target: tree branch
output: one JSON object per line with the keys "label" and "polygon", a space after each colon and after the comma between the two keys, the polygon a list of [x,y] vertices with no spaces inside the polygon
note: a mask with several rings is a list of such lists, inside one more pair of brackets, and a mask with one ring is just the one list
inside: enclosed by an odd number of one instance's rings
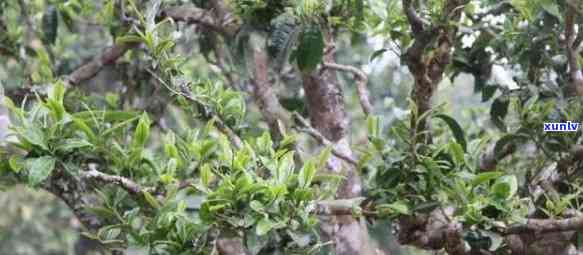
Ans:
{"label": "tree branch", "polygon": [[507,229],[503,230],[503,233],[507,235],[516,234],[523,234],[527,233],[536,234],[541,234],[557,232],[574,231],[583,230],[583,216],[577,216],[572,218],[560,219],[528,219],[525,224],[520,224],[508,227]]}
{"label": "tree branch", "polygon": [[412,30],[414,34],[420,34],[424,32],[428,23],[428,22],[422,19],[418,14],[415,9],[411,0],[403,0],[402,3],[403,9],[405,13]]}
{"label": "tree branch", "polygon": [[362,109],[366,116],[371,114],[373,110],[370,100],[370,94],[367,87],[368,77],[364,72],[357,68],[352,66],[342,65],[336,63],[328,62],[323,63],[323,67],[345,72],[349,72],[353,74],[357,84],[357,91]]}
{"label": "tree branch", "polygon": [[399,226],[399,230],[398,235],[399,243],[403,244],[412,245],[419,248],[433,250],[445,249],[449,254],[462,255],[468,254],[464,246],[464,242],[462,233],[463,229],[460,222],[451,221],[454,211],[452,207],[436,209],[427,214],[419,214],[400,217],[398,222]]}
{"label": "tree branch", "polygon": [[254,62],[252,84],[253,82],[253,98],[269,128],[272,135],[275,140],[282,140],[285,133],[284,126],[291,126],[291,115],[280,103],[273,89],[268,77],[269,67],[269,60],[266,52],[262,49],[257,48],[253,50],[253,58]]}
{"label": "tree branch", "polygon": [[297,113],[295,111],[292,115],[294,119],[300,126],[298,129],[300,131],[310,135],[321,144],[328,147],[332,147],[332,154],[340,158],[354,166],[357,166],[358,162],[351,156],[347,155],[335,148],[334,144],[324,136],[317,130],[312,127],[307,120]]}
{"label": "tree branch", "polygon": [[[331,172],[344,175],[346,177],[336,192],[336,199],[347,199],[359,197],[362,191],[362,181],[354,164],[355,160],[350,160],[353,153],[349,143],[348,126],[349,122],[345,108],[342,89],[338,82],[336,71],[331,69],[325,70],[320,69],[309,73],[302,73],[302,80],[306,98],[311,125],[320,134],[332,143],[333,154],[327,162],[327,167]],[[373,246],[370,242],[366,224],[362,220],[357,220],[350,216],[331,216],[331,221],[321,223],[321,230],[324,241],[333,241],[335,254],[340,255],[365,254],[374,254]],[[327,45],[334,45],[333,32],[328,29],[324,28],[323,34]],[[324,62],[335,62],[333,50],[324,55]]]}
{"label": "tree branch", "polygon": [[476,20],[480,20],[485,17],[489,15],[491,15],[495,16],[500,15],[510,10],[513,10],[513,6],[511,2],[512,1],[505,0],[501,1],[493,6],[485,12],[476,15],[476,19],[472,19],[475,21]]}
{"label": "tree branch", "polygon": [[577,37],[575,29],[575,20],[577,15],[577,11],[572,5],[567,5],[567,9],[565,13],[565,48],[569,69],[569,74],[570,82],[567,87],[566,94],[568,96],[583,95],[583,75],[579,67],[578,62],[578,57],[580,52],[580,48],[577,41]]}
{"label": "tree branch", "polygon": [[107,184],[113,184],[119,186],[125,190],[132,195],[138,195],[142,193],[143,189],[136,183],[131,180],[124,177],[106,174],[98,171],[95,168],[90,170],[81,172],[80,175],[83,180],[87,180],[98,181]]}
{"label": "tree branch", "polygon": [[97,216],[87,212],[85,208],[94,204],[93,200],[88,195],[87,197],[88,189],[86,183],[62,170],[56,172],[50,176],[48,180],[43,184],[43,188],[57,197],[64,201],[67,206],[71,209],[73,213],[86,229],[93,232],[97,231],[105,224]]}
{"label": "tree branch", "polygon": [[[427,112],[431,109],[431,101],[437,87],[443,76],[444,70],[450,62],[451,51],[457,30],[457,26],[448,24],[441,25],[421,26],[420,21],[410,0],[403,0],[402,2],[415,40],[412,46],[408,48],[404,56],[408,67],[414,78],[415,84],[412,93],[412,97],[417,109],[417,116],[420,116]],[[448,23],[459,21],[463,8],[461,8],[469,0],[449,0],[444,3],[442,14],[448,16]],[[416,137],[415,143],[422,142],[428,143],[432,140],[429,132],[424,132],[429,130],[429,125],[427,121],[423,119],[417,124],[416,118],[411,118],[411,126],[418,127],[417,133],[426,133],[427,135]],[[436,46],[432,46],[431,54],[427,54],[427,48],[431,46],[434,42],[438,42]]]}
{"label": "tree branch", "polygon": [[219,26],[221,26],[225,32],[225,35],[230,36],[235,36],[240,29],[241,25],[235,16],[233,12],[229,6],[228,2],[224,0],[215,0],[211,1],[208,1],[214,13],[215,18],[218,22]]}
{"label": "tree branch", "polygon": [[211,11],[198,8],[192,5],[183,5],[179,6],[174,6],[165,8],[161,10],[157,19],[170,18],[175,21],[184,22],[190,24],[195,24],[200,25],[215,31],[223,35],[228,35],[228,33],[215,19]]}
{"label": "tree branch", "polygon": [[99,73],[104,66],[113,64],[116,60],[123,56],[128,50],[138,45],[137,43],[118,43],[106,49],[100,54],[96,56],[89,62],[79,67],[66,78],[65,81],[67,85],[72,86],[79,85],[81,82],[92,78]]}
{"label": "tree branch", "polygon": [[496,143],[493,143],[487,148],[485,152],[481,155],[479,163],[479,169],[482,171],[491,171],[495,170],[499,161],[515,152],[515,144],[509,144],[503,147],[501,152],[496,153],[495,149]]}

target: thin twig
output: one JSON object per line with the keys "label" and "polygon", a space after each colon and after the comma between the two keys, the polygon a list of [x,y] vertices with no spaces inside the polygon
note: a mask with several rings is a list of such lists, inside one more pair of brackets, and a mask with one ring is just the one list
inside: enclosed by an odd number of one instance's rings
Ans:
{"label": "thin twig", "polygon": [[[206,116],[209,120],[214,122],[214,126],[222,133],[225,134],[232,144],[238,149],[243,148],[243,143],[241,138],[230,128],[229,128],[219,116],[209,111],[206,111],[207,116]],[[149,69],[146,69],[155,79],[163,85],[174,94],[181,96],[195,103],[200,106],[206,107],[204,103],[194,97],[191,93],[189,89],[182,87],[180,92],[173,88],[165,81],[153,71]]]}
{"label": "thin twig", "polygon": [[332,148],[332,154],[341,159],[357,167],[358,162],[350,156],[343,153],[335,148],[334,144],[325,137],[317,130],[312,127],[311,126],[308,121],[296,112],[293,112],[292,116],[300,126],[295,128],[302,132],[308,134],[311,136],[321,144]]}

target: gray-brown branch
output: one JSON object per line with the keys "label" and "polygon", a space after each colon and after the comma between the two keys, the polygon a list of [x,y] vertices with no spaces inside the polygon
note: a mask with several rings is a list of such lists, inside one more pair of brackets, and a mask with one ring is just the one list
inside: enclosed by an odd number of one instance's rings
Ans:
{"label": "gray-brown branch", "polygon": [[104,66],[113,64],[118,59],[124,55],[128,50],[138,45],[139,44],[133,43],[117,43],[112,46],[107,48],[100,54],[96,56],[89,62],[79,67],[66,78],[65,81],[67,85],[74,86],[78,85],[82,82],[92,78],[96,76],[100,72]]}
{"label": "gray-brown branch", "polygon": [[333,143],[329,140],[317,130],[312,127],[307,120],[297,113],[295,112],[291,114],[295,120],[299,125],[298,130],[305,133],[309,135],[321,144],[332,149],[332,154],[345,161],[353,165],[353,166],[357,166],[358,162],[351,156],[344,153],[336,148]]}
{"label": "gray-brown branch", "polygon": [[577,14],[577,10],[571,5],[567,5],[567,9],[565,13],[565,48],[569,69],[569,82],[566,93],[567,96],[583,95],[583,75],[579,67],[578,61],[578,57],[580,52],[580,39],[578,43],[577,35],[575,29],[575,22]]}
{"label": "gray-brown branch", "polygon": [[504,230],[503,229],[503,233],[507,235],[514,234],[522,234],[526,233],[537,234],[542,234],[556,232],[574,231],[583,230],[583,216],[577,216],[572,218],[560,219],[528,219],[525,224],[519,224],[511,226]]}
{"label": "gray-brown branch", "polygon": [[512,144],[508,144],[502,148],[502,151],[498,152],[495,151],[495,143],[490,145],[482,155],[481,155],[479,163],[479,169],[482,171],[494,171],[497,166],[499,161],[512,154],[515,150],[516,145]]}
{"label": "gray-brown branch", "polygon": [[183,5],[179,6],[173,6],[162,9],[159,14],[158,18],[161,19],[166,18],[170,18],[175,21],[184,22],[189,24],[193,24],[200,25],[213,30],[221,34],[225,35],[229,34],[215,19],[214,15],[211,11],[195,7],[194,5]]}
{"label": "gray-brown branch", "polygon": [[370,98],[370,94],[367,87],[368,77],[363,71],[355,67],[328,62],[323,63],[323,67],[333,69],[340,71],[352,73],[356,82],[357,86],[357,91],[359,98],[360,103],[364,113],[368,116],[372,113],[373,109]]}
{"label": "gray-brown branch", "polygon": [[291,114],[281,105],[273,88],[273,84],[269,80],[268,74],[269,70],[269,59],[266,52],[262,49],[257,48],[253,50],[253,56],[254,62],[252,84],[253,82],[253,98],[261,113],[263,118],[267,123],[273,138],[276,140],[281,140],[285,133],[284,127],[291,125]]}
{"label": "gray-brown branch", "polygon": [[96,181],[105,184],[110,184],[118,186],[122,188],[132,195],[138,195],[142,193],[143,189],[138,184],[127,178],[120,176],[106,174],[96,170],[97,169],[90,169],[92,170],[81,172],[80,176],[83,180]]}
{"label": "gray-brown branch", "polygon": [[[429,143],[431,138],[429,131],[429,123],[424,119],[420,119],[418,124],[416,118],[431,110],[432,104],[432,98],[440,81],[442,80],[445,69],[450,62],[451,54],[451,49],[454,45],[455,35],[458,29],[456,25],[449,25],[452,23],[457,23],[461,17],[463,6],[468,0],[449,0],[445,2],[442,12],[448,19],[448,24],[443,25],[429,24],[424,24],[422,19],[417,13],[411,0],[402,0],[403,7],[413,34],[414,41],[412,46],[408,48],[404,56],[405,61],[414,78],[414,85],[412,93],[412,98],[415,103],[417,111],[416,117],[411,119],[411,126],[416,128],[415,132],[426,134],[422,136],[416,137],[416,143],[420,142]],[[431,48],[430,55],[427,51]]]}

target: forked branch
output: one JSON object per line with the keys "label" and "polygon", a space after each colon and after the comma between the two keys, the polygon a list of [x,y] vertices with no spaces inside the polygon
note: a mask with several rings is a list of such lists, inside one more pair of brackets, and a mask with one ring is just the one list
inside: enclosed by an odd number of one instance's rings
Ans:
{"label": "forked branch", "polygon": [[357,91],[359,98],[360,103],[364,113],[368,116],[372,113],[373,107],[370,101],[370,95],[369,91],[367,87],[368,77],[363,71],[355,67],[351,66],[343,65],[331,62],[325,62],[323,65],[324,68],[328,68],[333,69],[339,71],[348,72],[353,74],[356,81],[357,87]]}

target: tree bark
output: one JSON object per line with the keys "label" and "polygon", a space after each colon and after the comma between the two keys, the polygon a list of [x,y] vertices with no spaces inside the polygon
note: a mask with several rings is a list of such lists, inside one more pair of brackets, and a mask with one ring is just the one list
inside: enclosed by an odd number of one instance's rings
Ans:
{"label": "tree bark", "polygon": [[[352,157],[348,134],[349,123],[345,109],[343,93],[334,70],[325,68],[302,76],[304,90],[305,90],[309,116],[313,127],[319,131],[323,136],[333,143],[334,149],[345,155]],[[374,250],[370,245],[367,228],[363,220],[356,219],[351,215],[334,216],[329,222],[323,224],[322,229],[327,238],[334,243],[335,255],[375,254]],[[362,185],[360,177],[357,173],[355,166],[348,164],[342,159],[333,154],[327,163],[329,170],[336,174],[342,175],[346,178],[335,195],[339,199],[355,198],[361,195]],[[326,62],[334,62],[334,56],[332,52],[324,57]],[[334,40],[329,32],[326,37],[329,44]]]}
{"label": "tree bark", "polygon": [[253,53],[254,65],[252,82],[253,84],[253,95],[255,102],[261,113],[263,118],[268,125],[273,139],[277,141],[281,140],[283,137],[285,132],[284,128],[290,125],[291,121],[291,115],[287,111],[280,103],[273,89],[273,85],[269,80],[269,59],[267,53],[259,46],[253,46]]}

